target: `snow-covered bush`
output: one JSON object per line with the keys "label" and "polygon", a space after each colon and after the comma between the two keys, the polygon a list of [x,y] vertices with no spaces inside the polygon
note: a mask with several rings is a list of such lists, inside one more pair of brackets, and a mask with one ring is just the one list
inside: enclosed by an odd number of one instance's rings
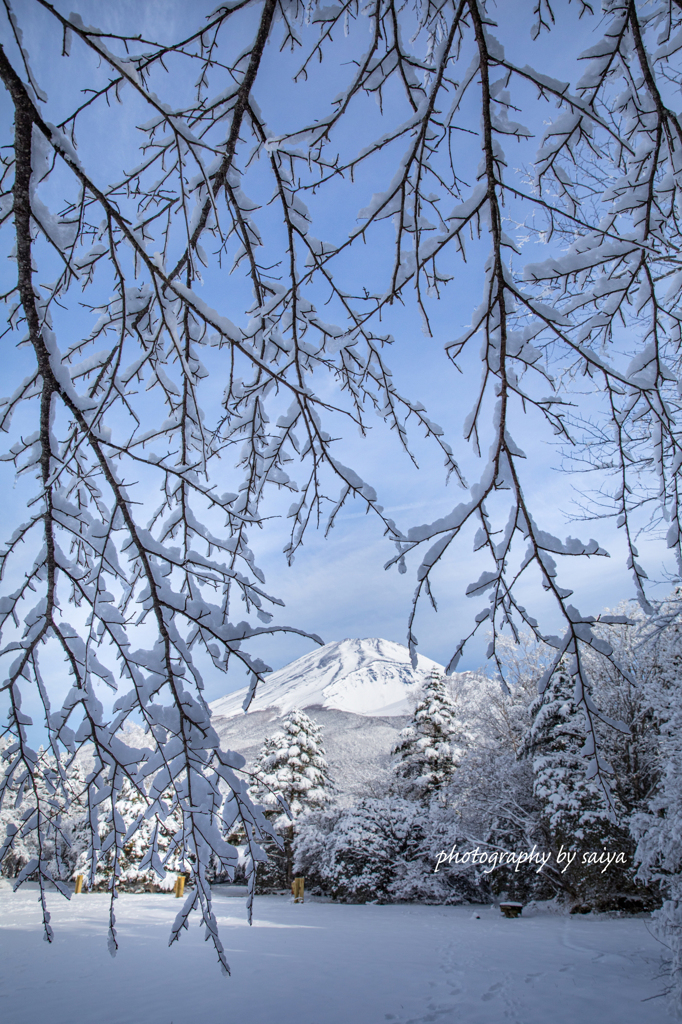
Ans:
{"label": "snow-covered bush", "polygon": [[[457,814],[459,828],[469,848],[477,846],[491,853],[503,851],[517,852],[548,848],[547,837],[542,827],[539,804],[533,792],[533,776],[530,763],[524,759],[519,759],[513,751],[497,750],[481,746],[469,752],[449,787],[447,797],[450,806]],[[533,869],[525,868],[518,870],[501,862],[486,878],[491,893],[522,901],[552,898],[557,891],[544,871],[539,874]]]}
{"label": "snow-covered bush", "polygon": [[393,796],[382,799],[370,798],[359,801],[355,806],[307,814],[299,821],[294,846],[294,871],[306,876],[306,884],[337,899],[352,902],[377,901],[381,902],[414,901],[445,903],[480,901],[485,898],[486,887],[473,869],[460,870],[455,866],[434,872],[438,853],[446,842],[449,849],[458,839],[455,816],[447,816],[437,804],[432,811],[417,802]]}

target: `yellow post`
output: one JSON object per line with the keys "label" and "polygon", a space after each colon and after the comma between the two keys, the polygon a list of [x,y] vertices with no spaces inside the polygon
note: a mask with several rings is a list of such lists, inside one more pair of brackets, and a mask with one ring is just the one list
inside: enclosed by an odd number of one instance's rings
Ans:
{"label": "yellow post", "polygon": [[174,889],[175,894],[176,898],[180,898],[184,895],[185,878],[185,874],[180,874],[177,878]]}
{"label": "yellow post", "polygon": [[82,894],[82,890],[84,875],[80,874],[76,876],[75,883],[75,894]]}
{"label": "yellow post", "polygon": [[293,893],[295,903],[304,903],[304,877],[300,876],[293,879],[292,890],[292,895]]}

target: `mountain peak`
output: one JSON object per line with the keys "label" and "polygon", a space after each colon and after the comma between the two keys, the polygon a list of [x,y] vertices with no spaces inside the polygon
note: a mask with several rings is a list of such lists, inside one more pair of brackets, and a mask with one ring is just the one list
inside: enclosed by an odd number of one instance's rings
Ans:
{"label": "mountain peak", "polygon": [[[328,644],[300,658],[267,677],[264,683],[260,684],[250,710],[277,709],[282,715],[295,708],[318,706],[369,716],[393,716],[409,714],[411,710],[411,698],[433,669],[444,671],[442,666],[419,654],[417,669],[412,669],[408,649],[401,644],[377,638],[363,639],[347,639]],[[233,717],[242,713],[242,707],[247,691],[247,687],[212,702],[210,706],[214,717]]]}

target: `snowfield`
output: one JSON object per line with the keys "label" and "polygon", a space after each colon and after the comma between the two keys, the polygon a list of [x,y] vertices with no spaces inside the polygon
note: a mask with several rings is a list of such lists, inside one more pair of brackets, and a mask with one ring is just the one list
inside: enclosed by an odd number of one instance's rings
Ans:
{"label": "snowfield", "polygon": [[407,905],[341,905],[319,902],[294,905],[285,895],[256,898],[254,926],[246,925],[244,899],[217,892],[215,906],[233,976],[222,975],[199,927],[192,927],[179,943],[167,949],[167,936],[180,902],[167,895],[122,895],[116,903],[120,952],[113,960],[106,949],[107,897],[98,894],[75,897],[68,903],[54,896],[51,909],[56,935],[52,946],[42,940],[36,888],[24,888],[15,895],[5,881],[0,888],[0,1019],[5,1024],[29,1024],[46,1019],[52,1024],[329,1024],[423,1024],[503,1024],[657,1024],[670,1018],[663,998],[654,998],[664,985],[659,977],[661,946],[649,935],[646,918],[570,917],[528,908],[520,919],[506,920],[496,908]]}

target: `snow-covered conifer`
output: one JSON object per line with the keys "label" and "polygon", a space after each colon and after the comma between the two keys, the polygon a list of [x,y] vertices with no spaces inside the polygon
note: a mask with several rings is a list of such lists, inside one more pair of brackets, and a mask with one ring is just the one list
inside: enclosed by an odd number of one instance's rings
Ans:
{"label": "snow-covered conifer", "polygon": [[417,701],[410,724],[403,730],[393,752],[396,759],[394,767],[398,791],[407,798],[427,801],[442,789],[451,778],[471,740],[471,735],[459,717],[457,707],[448,691],[446,680],[440,672],[433,671],[425,683],[421,694]]}
{"label": "snow-covered conifer", "polygon": [[277,824],[284,823],[286,816],[277,797],[282,797],[286,802],[294,820],[304,811],[323,807],[330,800],[332,785],[325,755],[320,727],[303,711],[295,709],[287,714],[280,731],[265,740],[255,768],[256,779],[255,794],[264,808],[271,811],[278,810],[280,814]]}
{"label": "snow-covered conifer", "polygon": [[[304,812],[323,808],[331,798],[333,787],[322,741],[321,729],[305,712],[294,708],[285,717],[281,731],[265,739],[254,769],[255,780],[251,793],[262,806],[284,841],[285,853],[284,869],[287,883],[292,879],[292,847],[295,820]],[[271,858],[277,859],[277,853],[269,843],[268,850]],[[280,800],[285,800],[290,815],[286,812]]]}
{"label": "snow-covered conifer", "polygon": [[[167,815],[156,814],[148,820],[145,815],[149,804],[142,792],[126,780],[121,789],[114,818],[104,816],[99,822],[100,849],[94,855],[90,845],[82,849],[73,869],[73,875],[83,874],[89,888],[110,890],[114,876],[120,890],[161,889],[172,889],[178,873],[190,870],[182,858],[182,817],[177,808],[168,807]],[[78,834],[82,845],[85,830],[82,819],[78,824]],[[163,794],[169,806],[172,797],[170,791]],[[124,834],[118,843],[115,836],[117,830]]]}
{"label": "snow-covered conifer", "polygon": [[633,815],[632,831],[637,841],[636,859],[639,865],[638,875],[644,882],[658,882],[666,899],[661,908],[654,913],[654,927],[670,952],[671,996],[678,1010],[682,1013],[682,671],[682,626],[674,620],[668,628],[653,636],[640,653],[654,662],[655,671],[648,684],[657,717],[659,731],[657,752],[658,756],[659,778],[645,809]]}
{"label": "snow-covered conifer", "polygon": [[613,801],[610,806],[598,781],[586,777],[586,762],[583,752],[586,745],[585,715],[575,698],[575,684],[563,664],[552,676],[545,690],[530,707],[532,720],[521,751],[532,760],[534,794],[539,804],[540,823],[555,857],[563,851],[574,852],[572,861],[565,857],[562,863],[568,867],[552,875],[555,881],[573,901],[608,905],[611,890],[623,890],[623,874],[612,870],[607,874],[583,860],[592,853],[601,854],[603,847],[626,856],[629,868],[632,863],[632,845],[626,823],[617,823],[618,812],[623,810]]}
{"label": "snow-covered conifer", "polygon": [[531,706],[532,723],[525,740],[524,749],[532,758],[535,779],[534,789],[543,806],[543,811],[552,834],[567,841],[585,839],[598,823],[608,819],[608,807],[598,784],[585,779],[585,763],[581,753],[585,740],[585,729],[582,711],[574,702],[572,680],[565,670],[560,669],[552,677],[545,691]]}

